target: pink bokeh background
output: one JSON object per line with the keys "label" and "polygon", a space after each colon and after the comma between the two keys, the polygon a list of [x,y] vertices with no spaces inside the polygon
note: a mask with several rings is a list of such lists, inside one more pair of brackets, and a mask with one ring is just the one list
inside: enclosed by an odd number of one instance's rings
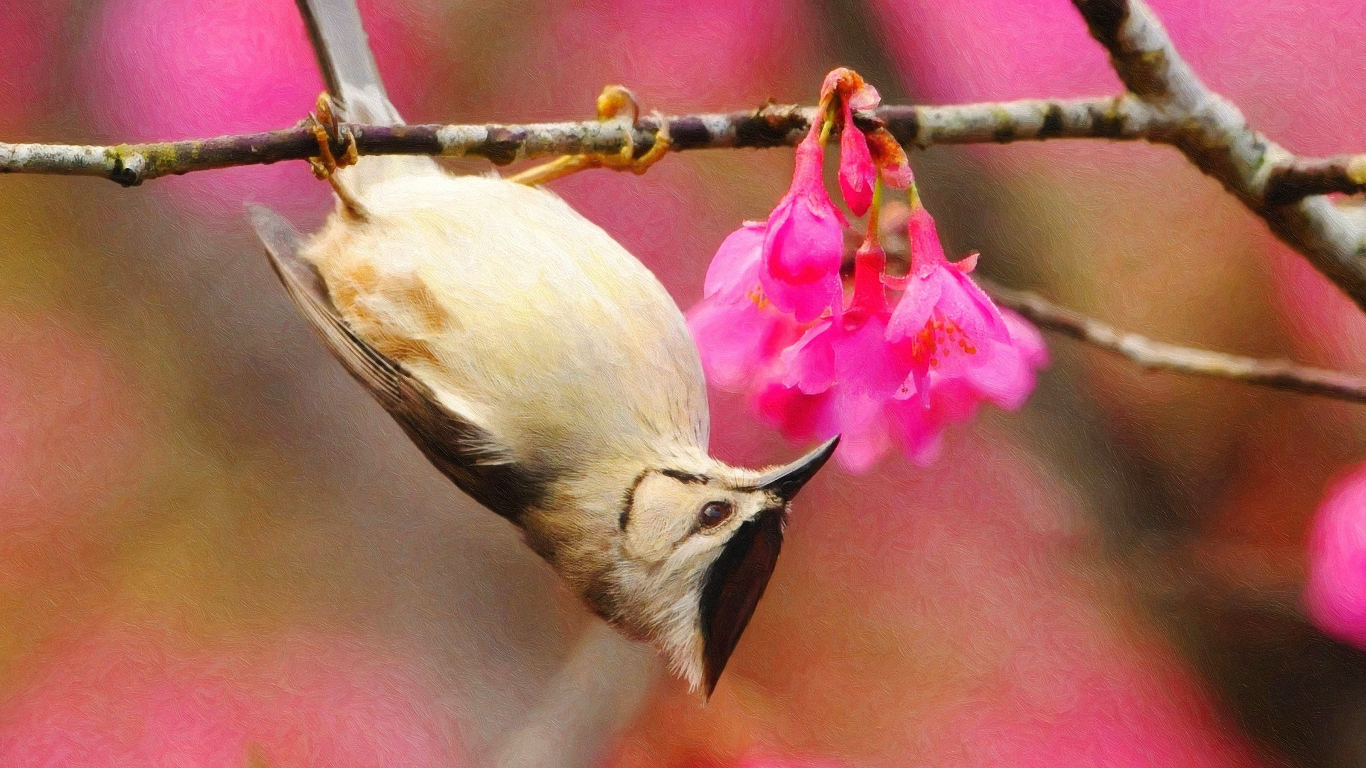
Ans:
{"label": "pink bokeh background", "polygon": [[[504,525],[459,497],[325,357],[280,294],[242,220],[243,201],[270,202],[298,221],[318,221],[330,197],[301,162],[167,178],[130,191],[88,180],[0,177],[0,638],[0,764],[475,765],[491,763],[537,702],[587,619]],[[1136,370],[1052,337],[1054,364],[1021,414],[990,413],[948,431],[942,454],[926,468],[889,458],[864,477],[827,471],[798,504],[772,585],[708,706],[664,676],[596,736],[591,763],[616,766],[1185,765],[1353,764],[1351,718],[1275,728],[1276,676],[1304,657],[1334,681],[1360,682],[1358,621],[1333,622],[1360,603],[1361,499],[1333,482],[1366,458],[1366,422],[1355,407]],[[1113,93],[1120,85],[1068,2],[872,0],[864,4],[741,2],[548,4],[406,1],[360,3],[394,102],[416,121],[504,121],[587,117],[603,84],[625,83],[648,109],[676,112],[752,108],[769,99],[812,102],[827,68],[882,61],[887,101],[947,102]],[[982,249],[982,270],[1155,338],[1366,371],[1366,322],[1358,310],[1226,194],[1167,147],[1053,142],[913,152],[911,162],[951,254]],[[196,137],[287,127],[306,115],[321,85],[289,0],[110,0],[1,3],[0,139],[111,142]],[[1297,152],[1324,154],[1364,148],[1366,17],[1354,2],[1153,2],[1193,67],[1271,137]],[[685,308],[701,298],[706,265],[727,232],[770,211],[792,178],[790,150],[673,155],[643,177],[594,171],[556,183],[555,190],[640,256]],[[757,466],[797,451],[751,415],[742,397],[713,395],[713,447],[720,457]],[[1239,637],[1205,639],[1206,613],[1262,610],[1240,627],[1281,652],[1274,669],[1236,662]]]}

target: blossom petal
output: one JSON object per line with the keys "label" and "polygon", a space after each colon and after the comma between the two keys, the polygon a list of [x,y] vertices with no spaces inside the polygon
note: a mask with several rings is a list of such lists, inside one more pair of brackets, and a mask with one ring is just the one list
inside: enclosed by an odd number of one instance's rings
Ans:
{"label": "blossom petal", "polygon": [[808,137],[799,145],[792,187],[770,216],[763,245],[760,278],[767,296],[779,309],[794,314],[799,322],[814,320],[841,298],[839,269],[843,254],[845,220],[831,202],[825,188],[821,170],[823,151],[819,143]]}
{"label": "blossom petal", "polygon": [[929,321],[942,293],[946,282],[945,277],[941,272],[935,271],[923,278],[912,276],[907,285],[891,316],[887,330],[887,339],[893,343],[912,338],[921,332],[925,325]]}
{"label": "blossom petal", "polygon": [[723,241],[712,260],[707,272],[704,285],[704,297],[711,297],[723,293],[729,296],[742,295],[758,284],[762,249],[766,228],[765,223],[747,221]]}
{"label": "blossom petal", "polygon": [[738,301],[728,301],[721,294],[697,303],[686,313],[689,327],[697,346],[708,381],[712,386],[731,391],[744,391],[750,388],[758,375],[776,364],[783,349],[799,337],[799,326],[791,318],[743,297]]}
{"label": "blossom petal", "polygon": [[835,458],[845,470],[855,474],[867,473],[893,446],[892,433],[886,420],[884,402],[879,399],[841,391],[834,391],[832,400],[827,406],[828,418],[833,421],[831,432],[841,435],[840,444],[835,453]]}
{"label": "blossom petal", "polygon": [[910,243],[912,272],[925,276],[932,270],[947,263],[934,219],[921,205],[914,205],[911,210],[908,223],[908,235]]}
{"label": "blossom petal", "polygon": [[830,388],[836,382],[833,320],[827,319],[808,329],[801,339],[782,353],[782,358],[785,368],[783,382],[786,386],[795,387],[807,394],[818,394]]}
{"label": "blossom petal", "polygon": [[943,315],[954,322],[972,342],[978,345],[984,345],[988,339],[1009,344],[1009,331],[999,310],[987,295],[965,274],[955,269],[944,269],[940,271],[947,276],[937,307]]}
{"label": "blossom petal", "polygon": [[910,369],[909,362],[897,357],[886,339],[887,317],[875,315],[870,317],[846,319],[835,323],[832,341],[835,379],[849,392],[881,400],[890,399],[905,381]]}

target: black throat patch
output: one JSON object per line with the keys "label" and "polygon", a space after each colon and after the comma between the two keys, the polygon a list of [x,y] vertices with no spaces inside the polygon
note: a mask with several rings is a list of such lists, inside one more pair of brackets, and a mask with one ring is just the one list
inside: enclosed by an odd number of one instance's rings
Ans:
{"label": "black throat patch", "polygon": [[782,545],[784,514],[783,510],[766,510],[753,519],[741,524],[707,573],[699,603],[700,627],[703,643],[704,679],[707,696],[711,694],[766,588],[775,566]]}

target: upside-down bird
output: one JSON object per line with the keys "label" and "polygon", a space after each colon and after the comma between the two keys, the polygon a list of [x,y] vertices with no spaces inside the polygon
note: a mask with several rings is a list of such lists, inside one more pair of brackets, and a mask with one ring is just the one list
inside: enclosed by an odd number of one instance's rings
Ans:
{"label": "upside-down bird", "polygon": [[[472,498],[520,528],[526,540],[598,615],[632,638],[648,642],[664,654],[672,670],[709,696],[772,576],[792,498],[830,457],[837,437],[789,465],[758,471],[730,466],[708,456],[708,397],[699,355],[681,311],[652,273],[606,233],[545,189],[491,176],[462,176],[447,172],[426,156],[361,157],[352,167],[326,168],[339,202],[320,232],[305,237],[269,209],[253,208],[249,215],[288,294],[334,355],[376,397],[436,467]],[[383,87],[353,0],[299,0],[337,117],[353,124],[394,125],[402,123]]]}

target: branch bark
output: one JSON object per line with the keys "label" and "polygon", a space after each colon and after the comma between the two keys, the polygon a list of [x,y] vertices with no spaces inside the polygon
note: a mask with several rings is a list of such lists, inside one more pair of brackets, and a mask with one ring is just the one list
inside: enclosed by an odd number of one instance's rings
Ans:
{"label": "branch bark", "polygon": [[1342,155],[1327,158],[1297,158],[1272,170],[1267,181],[1265,196],[1267,202],[1273,204],[1288,204],[1312,195],[1335,193],[1354,194],[1366,191],[1366,154]]}

